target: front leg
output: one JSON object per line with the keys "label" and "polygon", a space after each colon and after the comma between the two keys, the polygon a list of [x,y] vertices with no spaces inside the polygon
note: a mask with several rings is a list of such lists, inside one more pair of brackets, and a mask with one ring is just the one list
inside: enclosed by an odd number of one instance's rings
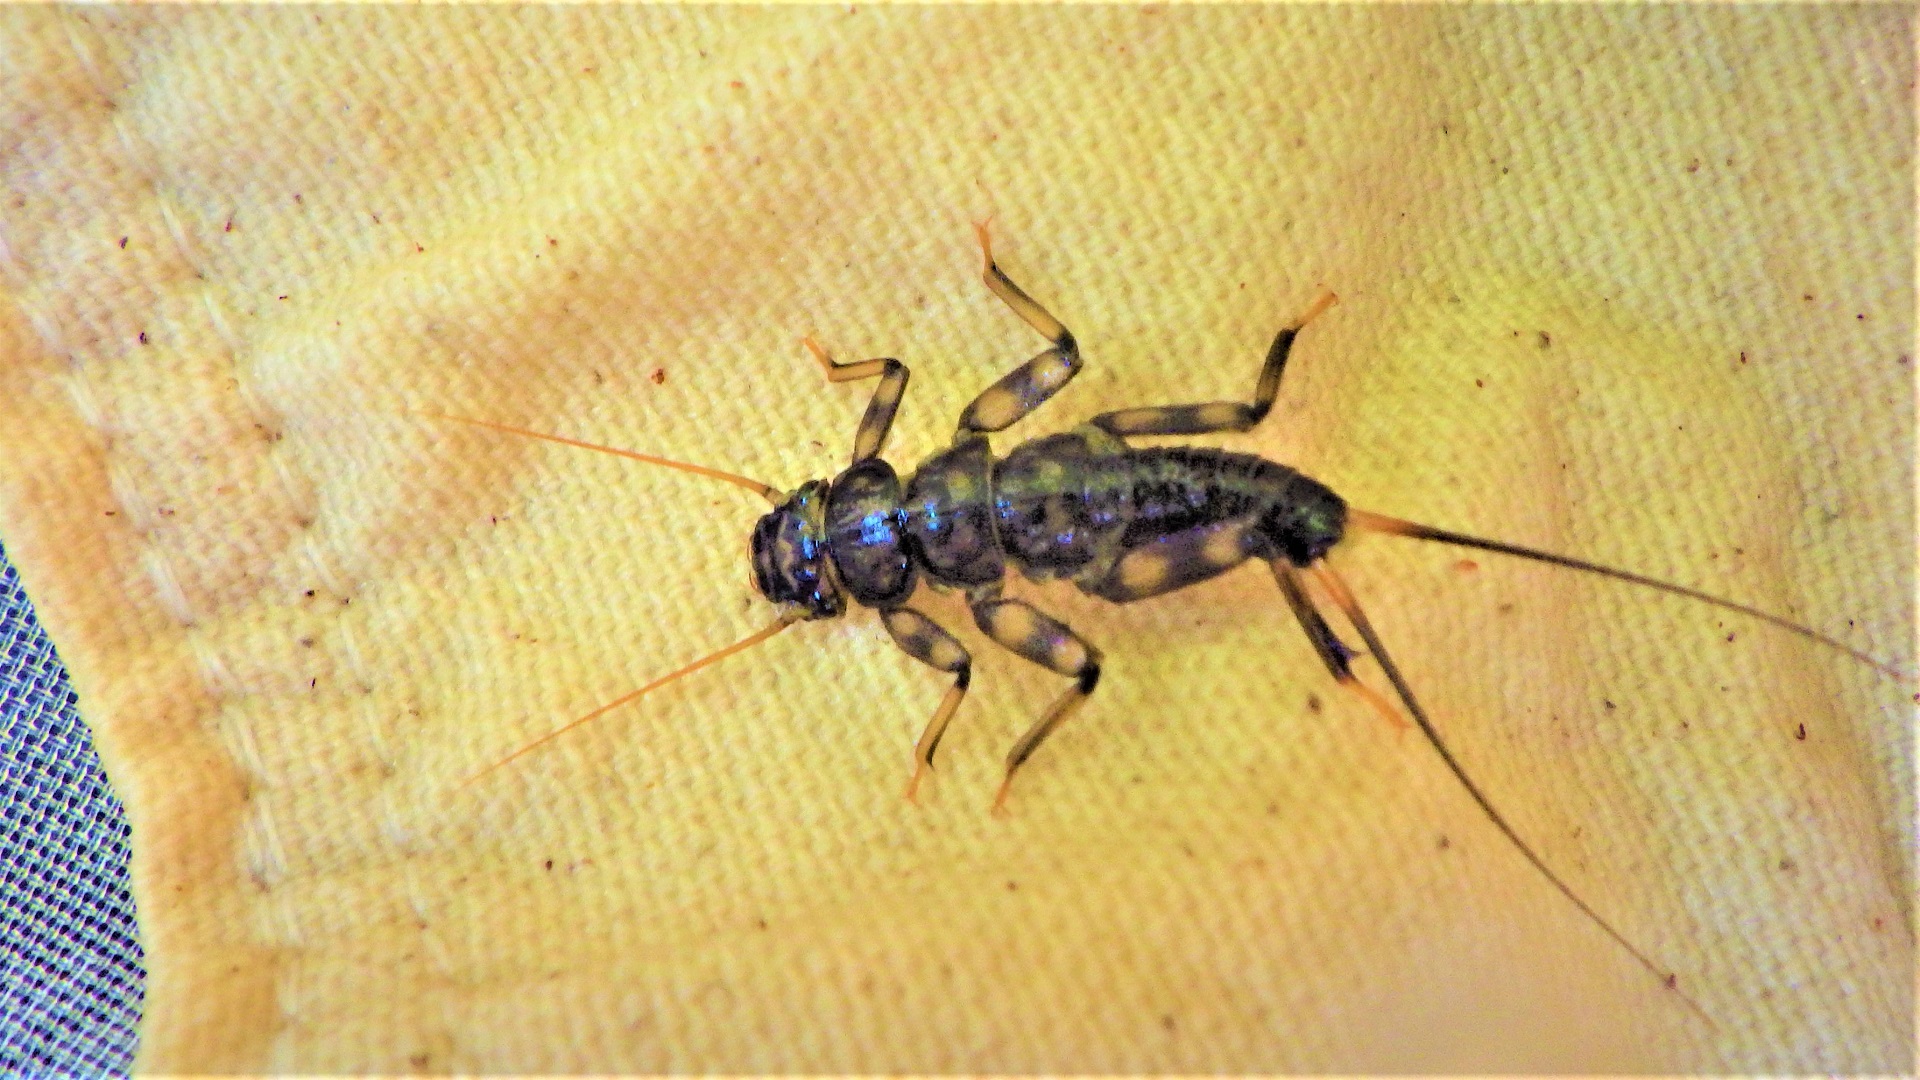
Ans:
{"label": "front leg", "polygon": [[985,261],[984,281],[990,289],[1053,345],[1006,375],[981,394],[963,411],[957,435],[1002,431],[1026,416],[1072,380],[1081,367],[1081,360],[1073,334],[1005,275],[992,257],[988,227],[984,223],[975,226]]}
{"label": "front leg", "polygon": [[1070,628],[1024,602],[1000,598],[998,584],[970,592],[969,603],[977,625],[998,644],[1061,675],[1073,678],[1077,681],[1052,704],[1044,715],[1017,741],[1007,756],[1005,777],[993,803],[993,812],[1002,813],[1014,774],[1046,738],[1090,696],[1100,680],[1101,652],[1075,634]]}
{"label": "front leg", "polygon": [[808,337],[802,341],[820,363],[830,382],[844,382],[877,376],[881,378],[856,433],[852,465],[878,456],[910,379],[910,370],[897,359],[885,358],[845,364],[835,362],[824,347]]}
{"label": "front leg", "polygon": [[924,775],[932,766],[933,757],[947,724],[964,697],[970,682],[970,655],[960,643],[933,621],[912,608],[901,606],[884,610],[881,614],[883,624],[899,648],[928,666],[954,674],[954,682],[924,729],[916,747],[916,767],[903,796],[911,802]]}

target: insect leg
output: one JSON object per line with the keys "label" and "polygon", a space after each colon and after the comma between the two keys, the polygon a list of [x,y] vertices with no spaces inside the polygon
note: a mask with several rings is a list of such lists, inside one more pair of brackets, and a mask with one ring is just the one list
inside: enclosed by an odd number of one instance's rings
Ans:
{"label": "insect leg", "polygon": [[1323,662],[1339,684],[1356,693],[1370,704],[1396,728],[1404,730],[1410,726],[1384,697],[1357,679],[1351,669],[1351,660],[1361,654],[1341,641],[1307,595],[1296,568],[1284,559],[1275,559],[1270,564],[1280,589]]}
{"label": "insect leg", "polygon": [[984,391],[964,410],[959,423],[959,434],[1002,431],[1040,406],[1077,374],[1082,364],[1077,345],[1070,331],[1008,278],[993,259],[987,225],[981,223],[975,227],[985,257],[984,284],[1053,345],[1008,374]]}
{"label": "insect leg", "polygon": [[834,362],[828,351],[808,336],[803,342],[823,368],[829,381],[838,383],[879,376],[881,380],[875,390],[857,431],[852,459],[853,464],[875,457],[880,453],[910,378],[910,370],[897,359],[885,358],[845,364]]}
{"label": "insect leg", "polygon": [[1250,430],[1267,415],[1275,399],[1290,350],[1297,334],[1310,321],[1337,300],[1331,292],[1323,291],[1293,323],[1279,331],[1271,346],[1250,402],[1219,402],[1124,409],[1101,414],[1090,421],[1094,425],[1116,436],[1147,435],[1188,435]]}
{"label": "insect leg", "polygon": [[909,607],[901,606],[881,612],[882,622],[898,647],[912,657],[936,669],[954,674],[954,682],[923,731],[915,750],[916,768],[903,794],[906,799],[912,802],[925,772],[931,769],[933,757],[948,722],[965,696],[970,680],[970,655],[958,641],[931,620]]}
{"label": "insect leg", "polygon": [[976,622],[995,642],[1029,660],[1077,680],[1015,744],[1006,758],[1006,773],[992,808],[1001,813],[1015,772],[1041,744],[1094,690],[1100,678],[1101,653],[1065,625],[1021,601],[998,598],[998,584],[971,592],[969,602]]}

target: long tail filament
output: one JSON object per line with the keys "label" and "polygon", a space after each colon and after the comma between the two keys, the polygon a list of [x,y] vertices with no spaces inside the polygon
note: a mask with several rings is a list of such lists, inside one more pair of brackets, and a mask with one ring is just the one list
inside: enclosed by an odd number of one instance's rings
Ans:
{"label": "long tail filament", "polygon": [[1350,507],[1348,511],[1348,523],[1366,530],[1504,554],[1608,577],[1691,599],[1755,618],[1844,654],[1896,680],[1908,683],[1912,678],[1897,667],[1812,628],[1752,606],[1725,599],[1695,589],[1621,569],[1514,544],[1454,532]]}

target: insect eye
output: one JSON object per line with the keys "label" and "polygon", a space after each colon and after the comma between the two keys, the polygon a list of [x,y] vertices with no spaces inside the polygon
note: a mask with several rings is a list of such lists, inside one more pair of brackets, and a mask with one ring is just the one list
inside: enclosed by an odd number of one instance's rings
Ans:
{"label": "insect eye", "polygon": [[757,523],[749,541],[749,553],[751,569],[751,585],[763,597],[777,602],[779,598],[776,594],[778,575],[775,564],[781,512],[777,510],[762,517]]}

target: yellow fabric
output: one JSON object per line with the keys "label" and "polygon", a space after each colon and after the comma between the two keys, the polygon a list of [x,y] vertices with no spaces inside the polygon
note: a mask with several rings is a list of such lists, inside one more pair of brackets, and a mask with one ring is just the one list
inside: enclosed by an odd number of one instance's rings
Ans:
{"label": "yellow fabric", "polygon": [[1335,556],[1466,767],[1545,857],[1714,1019],[1705,1022],[1552,889],[1489,825],[1425,744],[1334,687],[1261,570],[1125,609],[1015,583],[1106,651],[1107,680],[1020,777],[1005,822],[986,815],[1005,749],[1062,686],[974,633],[954,597],[922,600],[975,654],[976,676],[918,808],[900,800],[913,740],[946,681],[895,651],[871,613],[796,629],[463,788],[459,781],[548,730],[767,621],[743,576],[743,538],[762,504],[723,484],[409,416],[435,408],[704,462],[790,486],[841,467],[870,384],[826,386],[797,340],[812,331],[843,359],[897,354],[916,374],[887,453],[905,469],[941,445],[968,399],[1042,344],[980,285],[969,220],[993,215],[1004,266],[1080,336],[1087,371],[1000,447],[1115,407],[1244,395],[1270,335],[1324,284],[1343,298],[1302,336],[1276,412],[1256,433],[1211,441],[1300,465],[1364,507],[1627,565],[1782,611],[1905,665],[1912,638],[1912,50],[1906,9],[6,9],[4,303],[0,317],[0,531],[67,663],[130,821],[149,980],[140,1067],[159,1070],[1891,1070],[1912,1068],[1911,687],[1753,621],[1556,570],[1375,537]]}

